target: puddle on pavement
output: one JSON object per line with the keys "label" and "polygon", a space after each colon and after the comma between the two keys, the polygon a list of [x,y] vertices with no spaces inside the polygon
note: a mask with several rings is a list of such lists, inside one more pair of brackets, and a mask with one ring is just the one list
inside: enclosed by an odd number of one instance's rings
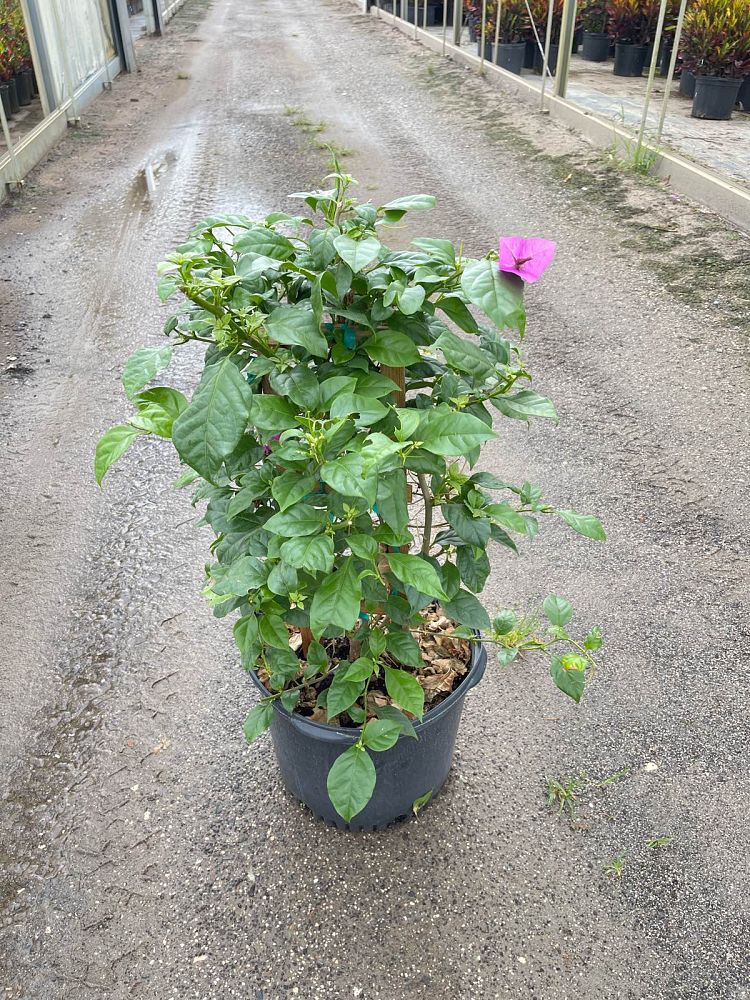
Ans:
{"label": "puddle on pavement", "polygon": [[144,165],[138,172],[130,188],[128,200],[131,207],[143,210],[156,198],[160,185],[177,160],[177,155],[173,150],[168,150],[147,159]]}

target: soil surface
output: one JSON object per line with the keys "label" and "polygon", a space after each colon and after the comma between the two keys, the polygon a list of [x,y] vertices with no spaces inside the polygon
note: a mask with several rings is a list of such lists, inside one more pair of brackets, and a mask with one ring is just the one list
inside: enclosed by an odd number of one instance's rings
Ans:
{"label": "soil surface", "polygon": [[[149,998],[436,1000],[738,1000],[747,996],[749,915],[748,646],[748,241],[706,211],[621,172],[543,117],[516,111],[498,90],[431,55],[343,0],[189,0],[162,37],[139,43],[140,75],[117,79],[0,214],[0,451],[1,647],[0,977],[3,997],[54,1000]],[[487,596],[490,609],[536,607],[550,590],[573,600],[581,626],[601,624],[607,640],[602,668],[579,708],[558,694],[539,661],[491,669],[467,699],[452,777],[419,820],[378,833],[351,835],[322,825],[281,789],[268,736],[247,750],[240,729],[255,692],[238,665],[227,623],[213,620],[199,593],[207,533],[195,530],[187,496],[171,489],[178,465],[166,446],[143,441],[97,490],[90,467],[96,438],[125,412],[118,374],[131,349],[158,341],[166,313],[154,296],[154,267],[199,217],[223,209],[257,216],[289,206],[286,195],[314,184],[326,168],[321,139],[349,149],[348,166],[374,201],[421,190],[438,195],[438,209],[393,235],[394,246],[416,235],[447,235],[481,254],[502,234],[542,235],[559,241],[555,266],[529,292],[528,353],[538,388],[556,401],[561,425],[504,423],[483,464],[506,479],[539,483],[551,502],[600,514],[610,535],[604,546],[547,523],[521,561],[496,548]],[[546,807],[547,783],[555,779],[577,796],[575,816]],[[173,373],[176,386],[192,387],[201,359],[183,350]]]}

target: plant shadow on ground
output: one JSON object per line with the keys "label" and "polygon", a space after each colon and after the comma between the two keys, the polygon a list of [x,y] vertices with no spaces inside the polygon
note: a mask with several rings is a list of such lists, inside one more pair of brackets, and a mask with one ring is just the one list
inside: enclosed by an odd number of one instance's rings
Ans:
{"label": "plant shadow on ground", "polygon": [[[550,200],[562,197],[583,210],[600,212],[603,208],[612,222],[615,246],[639,252],[641,264],[664,284],[667,291],[685,304],[716,310],[727,323],[745,331],[750,321],[750,241],[739,237],[736,230],[713,213],[696,209],[688,199],[670,192],[666,181],[623,169],[623,162],[612,150],[594,149],[568,130],[555,126],[556,136],[549,140],[550,118],[521,104],[508,113],[497,107],[498,89],[447,61],[425,63],[420,51],[410,67],[419,85],[438,95],[442,106],[461,113],[467,121],[473,121],[489,143],[503,146],[524,160],[524,167],[541,175],[550,188]],[[553,146],[562,147],[560,152],[548,151]],[[687,202],[689,212],[681,207]]]}

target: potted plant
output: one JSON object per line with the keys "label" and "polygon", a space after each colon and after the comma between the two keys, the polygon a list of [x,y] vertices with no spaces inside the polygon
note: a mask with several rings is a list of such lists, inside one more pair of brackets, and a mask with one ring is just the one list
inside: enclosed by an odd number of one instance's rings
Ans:
{"label": "potted plant", "polygon": [[613,70],[614,75],[623,76],[638,76],[642,74],[646,59],[649,33],[649,14],[642,0],[608,0],[606,9],[610,33],[615,42],[615,60]]}
{"label": "potted plant", "polygon": [[731,117],[743,79],[750,69],[750,5],[744,0],[695,0],[685,15],[682,45],[685,60],[696,79],[692,117],[724,121]]}
{"label": "potted plant", "polygon": [[[556,70],[562,21],[563,0],[554,0],[550,41],[550,48],[548,58],[548,69],[553,76]],[[546,29],[549,13],[549,5],[547,0],[532,0],[531,5],[532,14],[543,46],[546,39]],[[534,48],[534,68],[537,73],[541,74],[543,70],[543,55],[538,46]]]}
{"label": "potted plant", "polygon": [[581,13],[583,29],[582,56],[585,61],[602,62],[606,61],[609,55],[610,37],[607,28],[607,0],[583,0],[581,7]]}
{"label": "potted plant", "polygon": [[[500,4],[498,25],[498,5],[494,1],[487,4],[485,28],[485,59],[492,61],[496,35],[498,40],[497,51],[494,55],[494,62],[499,66],[521,76],[526,46],[524,39],[528,21],[524,0],[509,0]],[[481,31],[477,50],[481,56]]]}
{"label": "potted plant", "polygon": [[[215,533],[204,589],[217,617],[235,616],[234,637],[260,698],[244,724],[250,742],[270,726],[282,776],[293,793],[326,820],[356,828],[381,826],[416,809],[446,781],[464,697],[485,671],[484,642],[492,642],[505,665],[529,649],[547,655],[554,684],[578,702],[602,637],[596,628],[575,640],[569,629],[572,607],[556,595],[545,599],[546,630],[534,619],[504,610],[491,620],[479,599],[490,571],[487,544],[515,553],[521,538],[534,538],[541,518],[555,515],[588,539],[605,537],[597,519],[549,504],[535,485],[512,483],[474,469],[484,443],[494,437],[490,406],[506,419],[557,418],[551,402],[532,389],[519,344],[526,325],[521,282],[537,279],[554,255],[554,243],[505,237],[498,253],[471,260],[446,239],[415,239],[407,251],[391,251],[382,241],[383,227],[435,202],[423,194],[381,205],[359,204],[349,193],[352,180],[336,167],[326,189],[298,194],[305,214],[274,213],[260,223],[235,215],[207,218],[160,268],[159,294],[163,301],[179,293],[185,300],[165,325],[169,344],[135,352],[124,369],[123,383],[134,409],[128,421],[106,432],[96,447],[96,480],[141,436],[151,434],[171,440],[186,470],[179,483],[197,485],[194,502],[206,502],[205,520]],[[173,387],[149,385],[181,345],[205,346],[204,370],[190,401]]]}

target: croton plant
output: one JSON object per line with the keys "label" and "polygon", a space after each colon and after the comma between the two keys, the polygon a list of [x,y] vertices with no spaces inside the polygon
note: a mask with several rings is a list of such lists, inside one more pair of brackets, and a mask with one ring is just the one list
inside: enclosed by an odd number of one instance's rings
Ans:
{"label": "croton plant", "polygon": [[[275,213],[258,222],[237,214],[207,218],[160,267],[159,294],[163,302],[178,294],[183,300],[164,328],[170,344],[138,351],[127,361],[122,382],[135,411],[127,422],[108,430],[97,444],[96,480],[140,437],[150,434],[171,440],[186,470],[177,484],[197,484],[193,502],[206,502],[205,520],[214,532],[204,591],[218,618],[235,614],[234,633],[244,668],[255,672],[268,692],[246,717],[245,734],[250,742],[271,724],[275,708],[358,730],[358,740],[337,759],[327,779],[331,801],[347,822],[368,803],[376,780],[371,753],[387,750],[462,679],[458,668],[450,685],[427,684],[425,668],[436,627],[450,644],[450,656],[467,660],[472,642],[494,643],[503,664],[532,648],[548,655],[552,681],[577,703],[602,640],[597,628],[575,639],[568,630],[573,608],[554,594],[542,605],[548,625],[505,609],[491,618],[479,598],[490,572],[489,543],[514,556],[521,540],[535,538],[541,516],[555,516],[587,538],[604,539],[599,520],[546,502],[539,487],[475,470],[484,443],[494,438],[493,413],[508,420],[557,419],[552,402],[535,391],[519,348],[525,329],[522,283],[535,280],[551,260],[555,246],[543,240],[503,239],[498,252],[474,260],[447,239],[417,238],[407,250],[390,250],[381,237],[409,211],[432,208],[434,198],[418,194],[381,205],[359,204],[350,194],[352,179],[336,168],[326,189],[292,195],[305,206],[301,214]],[[190,400],[173,387],[149,385],[170,362],[175,345],[206,345],[203,372]]]}

